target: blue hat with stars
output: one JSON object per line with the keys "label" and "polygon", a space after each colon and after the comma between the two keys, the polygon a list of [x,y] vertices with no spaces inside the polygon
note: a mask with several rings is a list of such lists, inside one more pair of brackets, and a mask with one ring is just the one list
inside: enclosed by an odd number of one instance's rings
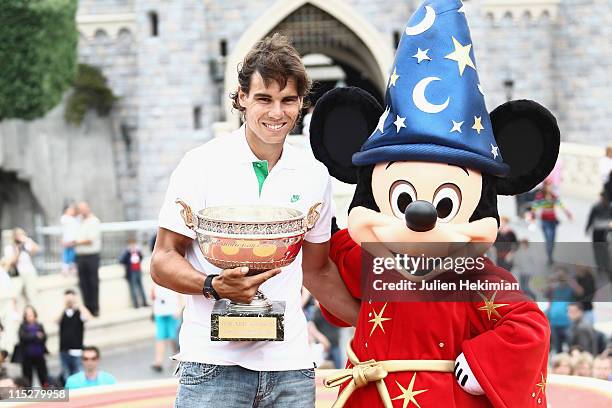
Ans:
{"label": "blue hat with stars", "polygon": [[491,123],[477,73],[471,37],[461,1],[457,0],[426,0],[410,19],[399,44],[393,68],[386,91],[385,102],[386,106],[375,130],[352,159],[355,165],[362,166],[391,161],[425,161],[446,163],[473,168],[492,175],[503,176],[508,174],[510,167],[503,162],[494,137]]}

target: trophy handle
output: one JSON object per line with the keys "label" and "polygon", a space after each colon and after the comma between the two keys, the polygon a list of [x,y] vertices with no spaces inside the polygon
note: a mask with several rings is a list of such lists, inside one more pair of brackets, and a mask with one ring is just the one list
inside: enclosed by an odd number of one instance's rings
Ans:
{"label": "trophy handle", "polygon": [[195,231],[196,227],[195,223],[194,222],[194,218],[193,213],[190,206],[183,201],[178,198],[175,201],[175,203],[180,204],[183,208],[180,212],[181,215],[187,227]]}
{"label": "trophy handle", "polygon": [[314,204],[308,211],[307,215],[304,221],[304,226],[306,227],[306,231],[308,231],[312,229],[318,220],[320,216],[320,211],[323,204],[323,203],[319,202],[319,203]]}

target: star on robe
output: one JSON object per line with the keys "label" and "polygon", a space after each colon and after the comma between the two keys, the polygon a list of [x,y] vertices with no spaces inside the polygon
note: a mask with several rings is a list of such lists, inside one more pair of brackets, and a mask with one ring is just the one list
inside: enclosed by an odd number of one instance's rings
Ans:
{"label": "star on robe", "polygon": [[420,390],[413,390],[416,376],[416,371],[413,376],[407,389],[403,388],[401,384],[397,380],[396,383],[402,392],[403,393],[391,400],[396,400],[403,399],[403,408],[405,408],[412,402],[418,407],[420,408],[420,406],[416,400],[415,397],[420,394],[428,391],[428,389]]}
{"label": "star on robe", "polygon": [[483,117],[474,117],[474,124],[472,127],[472,129],[476,130],[478,133],[479,135],[484,128],[481,122],[482,118]]}
{"label": "star on robe", "polygon": [[492,154],[494,159],[497,159],[498,154],[499,156],[498,149],[499,149],[498,146],[493,146],[495,145],[491,144],[491,148],[492,148],[491,152]]}
{"label": "star on robe", "polygon": [[466,66],[469,66],[475,70],[477,70],[470,56],[470,52],[472,44],[464,46],[457,41],[453,35],[452,37],[453,43],[455,48],[454,52],[445,56],[445,58],[456,61],[458,65],[460,76],[462,76]]}
{"label": "star on robe", "polygon": [[372,335],[376,328],[376,327],[380,326],[380,327],[384,334],[384,331],[383,322],[390,320],[392,319],[390,318],[385,318],[383,317],[384,311],[387,305],[387,303],[386,302],[378,315],[375,310],[373,310],[374,316],[375,317],[369,320],[370,323],[374,323],[370,333],[370,337]]}
{"label": "star on robe", "polygon": [[547,383],[545,378],[544,377],[543,373],[541,373],[541,382],[535,385],[538,389],[538,396],[540,393],[544,393],[546,388]]}
{"label": "star on robe", "polygon": [[497,291],[493,293],[490,299],[487,299],[482,293],[478,292],[478,293],[484,302],[484,306],[479,307],[478,310],[487,312],[487,315],[489,322],[491,319],[492,314],[496,317],[501,318],[501,316],[496,309],[507,305],[509,304],[495,304],[494,302]]}
{"label": "star on robe", "polygon": [[396,86],[396,83],[400,76],[401,75],[397,75],[396,69],[395,67],[392,74],[390,77],[389,84],[389,88],[392,86]]}
{"label": "star on robe", "polygon": [[404,123],[406,118],[404,117],[399,117],[399,115],[396,115],[396,120],[394,121],[395,127],[396,125],[397,131],[396,131],[398,134],[401,128],[405,128],[406,126]]}
{"label": "star on robe", "polygon": [[380,116],[378,124],[376,128],[378,130],[382,133],[384,132],[384,128],[386,120],[390,112],[390,107],[387,107],[381,116]]}
{"label": "star on robe", "polygon": [[457,132],[462,133],[462,132],[461,128],[464,122],[465,121],[458,122],[454,122],[456,121],[452,120],[453,126],[451,130],[450,131],[451,133],[456,131]]}
{"label": "star on robe", "polygon": [[420,64],[423,60],[427,60],[431,61],[431,59],[427,54],[429,51],[429,49],[424,50],[424,51],[419,48],[418,48],[417,54],[413,55],[413,58],[417,58],[417,63]]}

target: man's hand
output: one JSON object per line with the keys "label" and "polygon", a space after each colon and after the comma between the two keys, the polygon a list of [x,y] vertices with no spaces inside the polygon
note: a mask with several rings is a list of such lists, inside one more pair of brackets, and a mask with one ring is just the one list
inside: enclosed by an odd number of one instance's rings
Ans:
{"label": "man's hand", "polygon": [[215,277],[212,281],[212,286],[220,297],[240,303],[250,303],[255,296],[260,285],[269,279],[277,275],[282,271],[278,268],[269,270],[253,276],[246,276],[248,269],[247,267],[240,267],[236,268],[223,270],[219,276]]}

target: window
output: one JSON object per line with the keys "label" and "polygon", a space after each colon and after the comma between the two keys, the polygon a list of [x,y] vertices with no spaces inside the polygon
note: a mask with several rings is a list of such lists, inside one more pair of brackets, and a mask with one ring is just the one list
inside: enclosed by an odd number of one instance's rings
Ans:
{"label": "window", "polygon": [[159,34],[159,20],[158,15],[156,12],[152,11],[148,13],[148,14],[150,26],[150,35],[153,37],[157,37]]}
{"label": "window", "polygon": [[227,40],[223,39],[221,39],[219,43],[219,48],[220,56],[225,57],[227,56]]}
{"label": "window", "polygon": [[202,128],[202,110],[201,106],[195,106],[193,110],[193,126],[195,130],[203,129]]}

